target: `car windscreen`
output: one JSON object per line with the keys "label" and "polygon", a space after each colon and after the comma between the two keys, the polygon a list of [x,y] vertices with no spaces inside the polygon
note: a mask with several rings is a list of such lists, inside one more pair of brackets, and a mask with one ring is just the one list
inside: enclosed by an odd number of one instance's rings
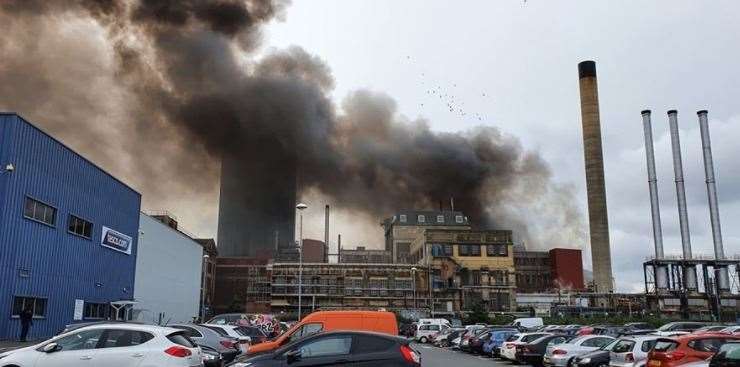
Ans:
{"label": "car windscreen", "polygon": [[600,348],[600,350],[609,351],[613,350],[612,349],[619,341],[620,340],[616,339],[610,343],[605,345]]}
{"label": "car windscreen", "polygon": [[220,335],[220,336],[227,337],[229,336],[227,332],[221,328],[207,325],[202,325],[205,327],[209,329],[214,331]]}
{"label": "car windscreen", "polygon": [[510,336],[506,339],[507,342],[511,342],[519,340],[519,338],[522,336],[519,334],[515,334]]}
{"label": "car windscreen", "polygon": [[635,344],[635,340],[624,339],[620,339],[617,343],[611,350],[611,352],[616,353],[624,353],[631,352]]}
{"label": "car windscreen", "polygon": [[532,335],[527,335],[522,338],[521,341],[525,343],[533,341],[541,337],[547,335],[545,334],[530,334]]}

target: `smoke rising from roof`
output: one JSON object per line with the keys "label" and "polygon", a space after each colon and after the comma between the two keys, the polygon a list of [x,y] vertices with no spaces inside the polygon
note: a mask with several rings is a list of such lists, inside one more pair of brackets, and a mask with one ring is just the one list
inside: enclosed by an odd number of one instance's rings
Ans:
{"label": "smoke rising from roof", "polygon": [[583,242],[583,222],[570,189],[553,183],[547,163],[535,152],[525,151],[516,139],[491,126],[458,133],[434,133],[423,119],[410,120],[398,114],[394,100],[385,94],[364,90],[353,92],[337,107],[329,96],[335,82],[326,63],[298,47],[272,51],[258,58],[262,25],[282,16],[288,2],[264,0],[138,0],[71,0],[67,1],[11,0],[0,4],[0,20],[5,28],[0,37],[0,109],[19,111],[141,191],[147,204],[170,208],[185,200],[198,212],[196,218],[214,214],[213,203],[203,199],[218,190],[219,160],[228,153],[244,161],[259,159],[290,176],[296,167],[302,192],[319,192],[340,208],[380,219],[404,208],[436,208],[439,201],[454,197],[456,207],[484,227],[513,228],[521,240],[544,247],[577,245]]}

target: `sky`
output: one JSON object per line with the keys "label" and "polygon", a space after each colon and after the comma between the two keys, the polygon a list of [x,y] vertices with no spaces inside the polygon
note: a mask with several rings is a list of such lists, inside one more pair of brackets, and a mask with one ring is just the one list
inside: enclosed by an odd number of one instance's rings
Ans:
{"label": "sky", "polygon": [[[539,152],[551,167],[556,182],[573,188],[585,218],[586,208],[577,65],[582,60],[596,60],[598,77],[613,268],[618,291],[638,291],[643,289],[641,262],[654,254],[640,110],[652,109],[660,200],[666,254],[679,254],[681,249],[666,110],[678,109],[692,243],[695,254],[713,254],[696,110],[708,108],[726,255],[740,254],[740,225],[740,166],[733,161],[740,153],[736,140],[740,135],[740,67],[740,22],[736,21],[740,3],[729,1],[698,2],[694,1],[592,1],[510,0],[454,2],[430,0],[385,1],[295,0],[281,21],[272,22],[264,31],[264,51],[297,45],[326,61],[336,80],[332,97],[339,102],[350,92],[362,88],[386,93],[395,99],[401,113],[410,118],[425,118],[434,131],[465,131],[481,125],[498,127],[505,133],[519,138],[526,149]],[[313,205],[307,213],[306,237],[323,238],[323,205]],[[591,268],[587,244],[573,244],[584,249],[585,267]],[[331,220],[338,223],[353,219],[340,213]],[[428,93],[435,88],[447,96]],[[448,102],[457,107],[450,113]]]}

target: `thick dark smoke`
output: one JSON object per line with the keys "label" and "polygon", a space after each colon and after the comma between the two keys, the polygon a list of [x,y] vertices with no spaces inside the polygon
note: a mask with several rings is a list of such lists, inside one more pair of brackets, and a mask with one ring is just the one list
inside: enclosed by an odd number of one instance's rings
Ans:
{"label": "thick dark smoke", "polygon": [[489,126],[462,133],[434,133],[423,120],[409,121],[398,115],[394,101],[387,95],[360,90],[347,97],[339,108],[328,97],[334,83],[330,70],[321,60],[296,47],[255,57],[260,45],[260,29],[268,22],[281,17],[288,2],[272,0],[68,0],[7,0],[0,3],[0,109],[20,112],[135,186],[153,206],[188,201],[198,212],[191,219],[213,216],[213,205],[204,199],[218,188],[219,161],[225,154],[246,162],[257,159],[288,177],[297,169],[301,190],[320,192],[341,208],[382,218],[401,208],[435,208],[453,196],[457,207],[483,227],[514,228],[522,239],[545,246],[581,244],[584,227],[570,191],[553,183],[547,164],[535,153],[525,151],[516,140]]}

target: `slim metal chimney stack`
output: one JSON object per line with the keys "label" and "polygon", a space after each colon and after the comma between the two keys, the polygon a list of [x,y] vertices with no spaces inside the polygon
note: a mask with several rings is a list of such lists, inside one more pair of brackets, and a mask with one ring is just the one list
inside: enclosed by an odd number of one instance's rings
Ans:
{"label": "slim metal chimney stack", "polygon": [[[643,110],[641,113],[643,121],[648,179],[650,197],[652,225],[656,259],[664,259],[664,252],[662,230],[662,223],[660,215],[659,200],[655,162],[653,138],[651,119],[651,110]],[[655,275],[656,287],[659,289],[668,289],[668,270],[666,266],[657,266]]]}
{"label": "slim metal chimney stack", "polygon": [[325,249],[324,254],[324,260],[327,264],[328,262],[329,244],[329,228],[330,210],[330,206],[326,204],[325,209],[325,233],[324,240],[325,238],[324,245]]}
{"label": "slim metal chimney stack", "polygon": [[[684,260],[692,260],[692,255],[688,215],[684,184],[680,141],[676,110],[670,110],[667,112],[669,119],[669,124],[672,146],[673,163],[677,196],[679,220],[682,243],[683,256]],[[686,289],[691,290],[696,290],[697,286],[696,271],[694,266],[686,266],[684,270],[684,284]]]}
{"label": "slim metal chimney stack", "polygon": [[[711,225],[712,229],[715,257],[718,261],[725,259],[722,237],[717,195],[716,188],[713,161],[708,123],[708,113],[705,109],[697,112],[701,136],[704,165]],[[720,289],[726,291],[730,290],[729,276],[727,267],[719,267],[719,278],[717,281]]]}
{"label": "slim metal chimney stack", "polygon": [[597,292],[606,293],[613,291],[608,218],[605,188],[601,131],[599,109],[596,70],[594,61],[584,61],[578,64],[581,110],[584,147],[584,151],[590,234],[590,242],[594,280]]}

